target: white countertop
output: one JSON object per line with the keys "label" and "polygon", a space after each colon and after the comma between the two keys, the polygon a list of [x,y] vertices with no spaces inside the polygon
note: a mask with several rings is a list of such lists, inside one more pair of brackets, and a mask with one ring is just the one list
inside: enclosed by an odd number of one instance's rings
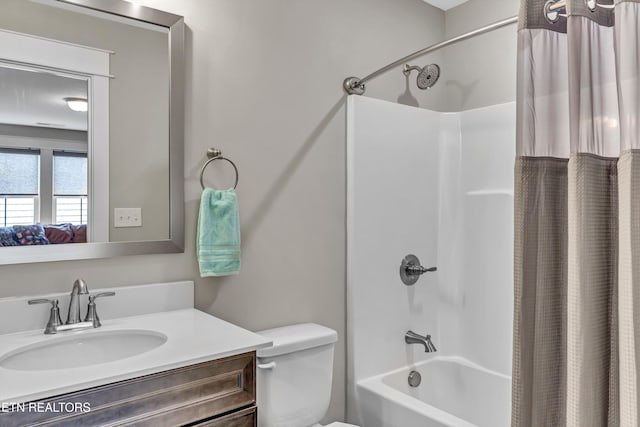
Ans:
{"label": "white countertop", "polygon": [[44,335],[42,329],[0,335],[0,357],[19,348],[46,340],[55,340],[74,334],[89,334],[99,332],[119,330],[148,330],[157,331],[167,336],[167,342],[153,350],[134,356],[111,362],[70,369],[56,370],[22,371],[0,368],[0,403],[21,403],[79,390],[220,358],[252,351],[272,345],[269,339],[192,308],[104,320],[101,328],[75,332],[67,332],[54,335]]}

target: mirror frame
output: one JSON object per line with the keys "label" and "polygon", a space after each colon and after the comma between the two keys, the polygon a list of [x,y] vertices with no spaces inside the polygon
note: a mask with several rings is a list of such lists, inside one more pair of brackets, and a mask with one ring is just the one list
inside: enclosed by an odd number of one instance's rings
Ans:
{"label": "mirror frame", "polygon": [[0,265],[94,259],[133,255],[176,253],[184,253],[184,82],[185,78],[184,63],[184,17],[147,7],[136,5],[123,0],[55,0],[56,3],[71,5],[164,27],[168,29],[169,56],[169,213],[169,239],[152,241],[112,242],[86,243],[32,246],[4,247],[0,249]]}

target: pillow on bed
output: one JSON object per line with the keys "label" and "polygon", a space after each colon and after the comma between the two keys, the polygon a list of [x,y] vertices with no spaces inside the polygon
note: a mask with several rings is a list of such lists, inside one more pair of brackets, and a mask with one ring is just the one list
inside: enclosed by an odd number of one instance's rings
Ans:
{"label": "pillow on bed", "polygon": [[44,225],[44,229],[46,237],[50,244],[61,244],[70,243],[73,241],[74,233],[72,229],[72,225],[68,223],[63,224],[50,224]]}
{"label": "pillow on bed", "polygon": [[40,224],[35,224],[33,225],[14,225],[13,228],[15,235],[15,240],[21,245],[43,245],[50,244],[46,237],[43,226]]}
{"label": "pillow on bed", "polygon": [[0,247],[11,246],[18,246],[18,242],[14,240],[14,233],[13,228],[9,227],[0,227]]}
{"label": "pillow on bed", "polygon": [[72,229],[74,234],[73,238],[71,242],[74,243],[85,243],[87,242],[86,231],[86,225],[71,225],[71,229]]}

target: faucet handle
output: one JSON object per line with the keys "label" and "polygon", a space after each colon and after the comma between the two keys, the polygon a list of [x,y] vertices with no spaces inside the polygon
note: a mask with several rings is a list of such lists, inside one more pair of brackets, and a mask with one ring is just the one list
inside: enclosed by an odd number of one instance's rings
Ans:
{"label": "faucet handle", "polygon": [[57,332],[57,328],[62,325],[58,304],[60,302],[56,299],[50,299],[43,298],[37,299],[28,300],[28,305],[51,303],[50,317],[44,331],[45,334],[54,334]]}
{"label": "faucet handle", "polygon": [[97,294],[89,295],[89,298],[90,302],[94,301],[95,299],[101,297],[114,296],[117,294],[113,291],[110,291],[106,292],[101,292]]}
{"label": "faucet handle", "polygon": [[58,300],[49,299],[43,298],[39,299],[35,299],[29,300],[27,301],[29,305],[39,304],[50,303],[53,305],[51,306],[57,306],[58,302]]}
{"label": "faucet handle", "polygon": [[89,295],[89,303],[86,316],[83,322],[92,322],[94,328],[100,327],[101,325],[96,309],[95,299],[97,298],[110,296],[114,296],[117,294],[111,290],[107,292],[103,292],[92,295]]}

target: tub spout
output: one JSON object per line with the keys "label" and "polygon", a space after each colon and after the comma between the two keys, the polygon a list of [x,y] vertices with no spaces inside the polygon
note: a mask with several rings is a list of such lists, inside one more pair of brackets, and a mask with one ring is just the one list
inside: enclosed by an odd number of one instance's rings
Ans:
{"label": "tub spout", "polygon": [[431,341],[431,335],[422,336],[410,330],[405,333],[405,342],[408,344],[422,344],[425,348],[425,352],[429,353],[432,352],[436,352],[437,350],[435,346]]}

